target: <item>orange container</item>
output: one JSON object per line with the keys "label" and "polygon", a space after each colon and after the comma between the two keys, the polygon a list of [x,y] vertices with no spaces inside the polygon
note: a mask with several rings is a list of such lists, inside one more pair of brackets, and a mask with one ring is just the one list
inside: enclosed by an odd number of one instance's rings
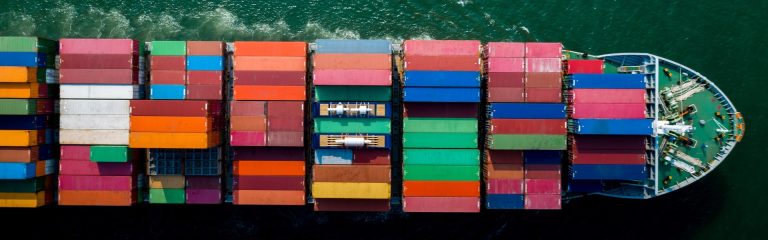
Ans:
{"label": "orange container", "polygon": [[235,161],[234,170],[235,175],[244,176],[305,176],[305,162],[297,161]]}
{"label": "orange container", "polygon": [[392,65],[391,60],[391,56],[388,54],[315,54],[313,60],[314,69],[346,69],[369,70],[390,70]]}
{"label": "orange container", "polygon": [[305,205],[305,192],[298,190],[234,190],[233,202],[237,205]]}
{"label": "orange container", "polygon": [[477,181],[403,181],[403,187],[404,195],[411,197],[480,197],[480,183]]}
{"label": "orange container", "polygon": [[39,133],[35,130],[0,130],[0,146],[19,147],[32,146],[36,146],[41,139],[38,139]]}
{"label": "orange container", "polygon": [[40,85],[36,83],[0,83],[0,98],[38,98],[40,94]]}
{"label": "orange container", "polygon": [[35,68],[22,67],[4,66],[0,66],[0,82],[15,82],[19,83],[24,82],[36,82],[37,78],[37,69]]}
{"label": "orange container", "polygon": [[265,132],[267,128],[267,123],[266,116],[230,116],[230,129],[234,131],[248,131]]}
{"label": "orange container", "polygon": [[234,70],[255,71],[306,71],[306,59],[303,57],[267,57],[245,56],[235,56],[233,66]]}
{"label": "orange container", "polygon": [[150,132],[130,132],[129,147],[132,148],[180,148],[201,149],[214,147],[220,145],[220,136],[219,132],[199,133],[172,133]]}
{"label": "orange container", "polygon": [[523,164],[486,164],[486,173],[487,179],[523,179],[524,175]]}
{"label": "orange container", "polygon": [[58,205],[69,206],[131,206],[135,201],[133,192],[129,191],[92,191],[70,190],[61,190],[59,193]]}
{"label": "orange container", "polygon": [[130,116],[130,132],[152,132],[175,133],[203,133],[213,131],[213,119],[205,117],[189,117],[167,116]]}
{"label": "orange container", "polygon": [[305,86],[266,86],[244,85],[236,85],[234,88],[234,100],[295,100],[302,101],[306,99],[306,93]]}
{"label": "orange container", "polygon": [[266,41],[262,42],[252,41],[236,41],[234,44],[234,56],[281,56],[302,57],[306,57],[307,53],[307,44],[304,42],[270,42]]}

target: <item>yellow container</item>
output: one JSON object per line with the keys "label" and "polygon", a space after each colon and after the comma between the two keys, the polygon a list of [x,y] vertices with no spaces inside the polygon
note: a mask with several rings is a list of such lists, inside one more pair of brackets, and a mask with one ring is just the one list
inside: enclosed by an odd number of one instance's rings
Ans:
{"label": "yellow container", "polygon": [[35,98],[39,97],[39,85],[36,83],[0,83],[0,98]]}
{"label": "yellow container", "polygon": [[17,83],[36,82],[37,76],[37,69],[35,68],[22,67],[8,66],[0,66],[0,82],[12,82]]}
{"label": "yellow container", "polygon": [[129,143],[129,148],[179,148],[202,149],[214,147],[220,144],[220,137],[219,132],[199,133],[169,133],[147,132],[130,132]]}
{"label": "yellow container", "polygon": [[149,176],[149,187],[153,189],[170,188],[181,189],[185,188],[185,180],[184,176]]}
{"label": "yellow container", "polygon": [[45,205],[45,191],[41,191],[36,193],[0,193],[0,207],[28,208],[32,208],[39,207]]}
{"label": "yellow container", "polygon": [[37,136],[38,135],[36,130],[0,130],[0,146],[20,147],[31,146],[36,146],[38,141]]}
{"label": "yellow container", "polygon": [[347,199],[389,199],[391,195],[391,187],[389,183],[365,183],[343,182],[314,182],[312,185],[312,194],[314,198],[324,198]]}

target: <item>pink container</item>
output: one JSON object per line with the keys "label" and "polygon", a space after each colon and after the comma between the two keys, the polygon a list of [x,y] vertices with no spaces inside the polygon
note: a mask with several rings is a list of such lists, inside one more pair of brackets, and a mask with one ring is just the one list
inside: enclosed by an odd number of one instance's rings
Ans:
{"label": "pink container", "polygon": [[220,189],[185,189],[186,199],[186,204],[218,204],[222,203],[222,195]]}
{"label": "pink container", "polygon": [[60,39],[59,42],[60,46],[59,50],[60,54],[137,54],[138,52],[139,45],[138,41],[127,39]]}
{"label": "pink container", "polygon": [[520,73],[525,72],[525,58],[488,58],[488,72],[503,72]]}
{"label": "pink container", "polygon": [[408,70],[442,71],[480,71],[480,60],[478,55],[463,55],[461,56],[408,56],[405,60],[404,68]]}
{"label": "pink container", "polygon": [[73,160],[90,161],[90,145],[60,145],[60,158],[62,161],[69,160]]}
{"label": "pink container", "polygon": [[560,194],[562,189],[561,186],[561,178],[555,179],[525,179],[525,194]]}
{"label": "pink container", "polygon": [[60,175],[69,175],[112,176],[129,176],[133,174],[133,163],[129,162],[123,163],[97,163],[89,161],[69,160],[61,159],[59,167],[59,171]]}
{"label": "pink container", "polygon": [[526,58],[562,58],[562,43],[531,42],[527,42],[529,43],[525,43],[526,53]]}
{"label": "pink container", "polygon": [[529,194],[525,196],[525,209],[548,210],[554,210],[561,209],[561,194]]}
{"label": "pink container", "polygon": [[304,134],[303,130],[301,131],[283,131],[279,132],[273,131],[268,132],[267,137],[267,146],[284,147],[297,147],[304,146]]}
{"label": "pink container", "polygon": [[525,57],[525,43],[521,42],[490,42],[486,44],[487,54],[489,58],[497,58],[501,57],[508,58],[520,58]]}
{"label": "pink container", "polygon": [[266,132],[239,131],[231,131],[230,136],[230,144],[233,146],[266,146],[267,136]]}
{"label": "pink container", "polygon": [[315,85],[349,85],[372,86],[390,86],[392,82],[391,70],[314,70],[314,77],[313,81]]}
{"label": "pink container", "polygon": [[133,176],[85,176],[59,175],[59,190],[81,190],[104,191],[130,191],[133,187]]}
{"label": "pink container", "polygon": [[480,197],[403,197],[403,211],[406,212],[480,212]]}
{"label": "pink container", "polygon": [[220,176],[185,176],[186,184],[186,190],[193,189],[221,189],[222,182]]}
{"label": "pink container", "polygon": [[641,119],[646,117],[646,107],[644,103],[634,104],[606,104],[598,103],[594,104],[588,103],[578,103],[572,105],[573,112],[572,114],[572,118],[577,119],[583,118],[614,119]]}
{"label": "pink container", "polygon": [[572,101],[575,103],[623,103],[638,103],[645,104],[645,89],[574,89],[572,92]]}
{"label": "pink container", "polygon": [[406,40],[404,43],[404,52],[406,56],[461,56],[461,55],[468,56],[479,56],[481,44],[480,41],[474,40]]}
{"label": "pink container", "polygon": [[526,72],[550,72],[557,73],[562,72],[562,62],[560,58],[526,58]]}
{"label": "pink container", "polygon": [[486,194],[523,194],[524,180],[522,179],[488,179],[486,182],[487,185]]}
{"label": "pink container", "polygon": [[566,66],[567,74],[602,74],[604,71],[604,67],[603,60],[568,60]]}

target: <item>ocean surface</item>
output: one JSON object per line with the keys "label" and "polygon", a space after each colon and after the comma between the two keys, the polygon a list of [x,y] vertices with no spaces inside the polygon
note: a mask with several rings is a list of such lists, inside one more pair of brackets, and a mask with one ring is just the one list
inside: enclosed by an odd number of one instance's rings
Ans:
{"label": "ocean surface", "polygon": [[480,214],[369,214],[315,213],[309,208],[238,206],[145,206],[130,208],[91,208],[61,207],[37,209],[0,209],[0,230],[5,235],[22,234],[20,239],[94,237],[105,239],[141,238],[180,239],[273,238],[434,239],[558,238],[635,239],[759,239],[768,233],[768,176],[768,140],[766,96],[768,81],[763,71],[768,70],[768,1],[676,0],[663,1],[597,0],[572,1],[454,0],[389,1],[311,0],[246,1],[242,0],[199,1],[177,0],[88,0],[56,1],[0,0],[0,35],[31,35],[52,38],[72,37],[131,38],[142,40],[314,40],[320,38],[383,38],[399,41],[406,39],[476,39],[484,41],[561,41],[569,49],[596,54],[618,52],[649,52],[674,60],[695,69],[715,82],[729,97],[747,119],[746,137],[716,171],[691,186],[655,199],[641,201],[591,197],[568,202],[562,211],[533,211],[487,212]]}

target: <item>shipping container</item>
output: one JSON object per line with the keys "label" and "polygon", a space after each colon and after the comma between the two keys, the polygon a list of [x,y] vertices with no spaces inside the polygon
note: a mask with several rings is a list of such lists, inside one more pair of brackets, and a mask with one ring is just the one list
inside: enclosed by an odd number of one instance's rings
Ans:
{"label": "shipping container", "polygon": [[[157,100],[181,100],[185,99],[186,93],[186,85],[157,84],[152,84],[150,87],[150,99]],[[181,82],[186,82],[182,80]]]}
{"label": "shipping container", "polygon": [[610,135],[653,135],[653,119],[579,119],[574,120],[575,126],[574,132],[577,134],[587,134]]}
{"label": "shipping container", "polygon": [[493,134],[489,136],[489,148],[497,150],[567,150],[566,135],[552,135],[530,134]]}
{"label": "shipping container", "polygon": [[520,194],[486,194],[486,209],[524,209],[525,205],[524,195]]}
{"label": "shipping container", "polygon": [[[314,91],[315,93],[315,101],[374,101],[387,102],[391,100],[392,94],[392,90],[390,87],[378,86],[316,86]],[[301,88],[303,92],[304,87]]]}
{"label": "shipping container", "polygon": [[53,100],[45,99],[0,99],[0,115],[22,115],[45,114],[49,114],[53,112]]}
{"label": "shipping container", "polygon": [[496,194],[524,194],[524,181],[526,180],[520,179],[486,179],[486,199],[489,195]]}
{"label": "shipping container", "polygon": [[403,195],[410,197],[480,197],[480,181],[403,181]]}
{"label": "shipping container", "polygon": [[406,212],[480,212],[480,197],[403,197],[403,211]]}
{"label": "shipping container", "polygon": [[566,74],[602,74],[604,71],[604,67],[603,60],[567,60],[566,69]]}
{"label": "shipping container", "polygon": [[569,76],[571,87],[575,89],[646,89],[645,75],[641,74],[574,74]]}
{"label": "shipping container", "polygon": [[41,160],[39,151],[40,149],[38,145],[33,147],[4,147],[0,148],[0,162],[8,162],[27,163],[39,160]]}
{"label": "shipping container", "polygon": [[234,86],[233,99],[236,100],[296,100],[301,101],[306,99],[306,91],[305,86],[265,86],[237,85]]}
{"label": "shipping container", "polygon": [[456,133],[463,132],[476,133],[478,130],[478,121],[474,118],[468,118],[464,119],[460,118],[403,118],[403,131],[411,133],[416,132],[441,132]]}
{"label": "shipping container", "polygon": [[77,190],[100,191],[129,191],[136,187],[132,176],[85,176],[63,175],[58,176],[58,182],[59,190]]}
{"label": "shipping container", "polygon": [[149,193],[148,202],[152,204],[183,204],[186,202],[185,198],[186,194],[183,188],[179,189],[159,188],[161,189],[149,189]]}
{"label": "shipping container", "polygon": [[618,136],[596,135],[574,135],[573,146],[579,150],[635,150],[635,152],[644,152],[646,149],[646,137],[642,136]]}
{"label": "shipping container", "polygon": [[546,151],[532,150],[528,150],[523,153],[525,164],[554,164],[559,165],[562,161],[563,156],[561,151]]}
{"label": "shipping container", "polygon": [[511,88],[525,88],[525,83],[526,73],[499,72],[487,72],[486,75],[488,79],[488,83],[487,85],[489,89],[492,88],[506,87]]}
{"label": "shipping container", "polygon": [[16,180],[6,180],[0,181],[0,193],[33,193],[49,189],[55,184],[53,184],[55,176],[44,176],[40,177],[28,179]]}
{"label": "shipping container", "polygon": [[186,71],[186,83],[184,84],[191,85],[217,85],[221,86],[223,83],[223,71]]}
{"label": "shipping container", "polygon": [[195,56],[224,56],[224,43],[220,41],[186,41],[186,51],[187,49],[186,55]]}
{"label": "shipping container", "polygon": [[185,41],[151,41],[151,55],[158,56],[182,56],[186,55],[187,50]]}
{"label": "shipping container", "polygon": [[529,119],[566,119],[565,104],[553,103],[490,103],[491,118]]}
{"label": "shipping container", "polygon": [[173,70],[182,71],[186,70],[186,58],[183,56],[150,56],[150,65],[151,71],[164,70]]}
{"label": "shipping container", "polygon": [[68,175],[101,176],[131,176],[134,172],[134,167],[132,162],[120,163],[100,163],[88,161],[66,159],[62,158],[59,167],[59,173],[61,176]]}
{"label": "shipping container", "polygon": [[212,131],[217,128],[213,125],[213,119],[206,117],[193,117],[165,116],[130,116],[130,129],[132,132],[136,132],[181,133],[206,133]]}
{"label": "shipping container", "polygon": [[521,42],[490,42],[486,44],[487,53],[487,57],[492,58],[520,58],[525,57],[525,43]]}
{"label": "shipping container", "polygon": [[305,57],[307,54],[307,44],[304,42],[279,42],[257,41],[234,41],[234,56],[275,56],[298,57]]}
{"label": "shipping container", "polygon": [[305,205],[305,190],[235,190],[233,194],[233,203],[237,205]]}
{"label": "shipping container", "polygon": [[561,167],[560,163],[554,164],[530,164],[526,163],[525,168],[525,179],[561,179]]}
{"label": "shipping container", "polygon": [[257,161],[234,161],[233,174],[240,176],[305,176],[305,163],[302,161],[284,161],[262,160]]}
{"label": "shipping container", "polygon": [[526,102],[535,103],[557,103],[562,102],[562,91],[559,87],[557,88],[526,88],[525,93],[526,91]]}
{"label": "shipping container", "polygon": [[562,77],[561,73],[539,72],[526,72],[525,88],[553,88],[562,89],[563,86],[562,81]]}
{"label": "shipping container", "polygon": [[480,102],[480,88],[446,88],[424,87],[405,87],[403,93],[403,101],[408,102]]}
{"label": "shipping container", "polygon": [[642,89],[574,89],[571,93],[572,102],[576,104],[585,103],[606,103],[619,104],[646,103],[646,91]]}
{"label": "shipping container", "polygon": [[67,84],[63,84],[59,86],[61,100],[62,99],[134,99],[138,98],[140,91],[139,86],[135,85],[91,85],[79,84],[75,85]]}
{"label": "shipping container", "polygon": [[326,54],[315,54],[313,57],[313,69],[317,70],[334,69],[350,69],[373,70],[389,70],[392,68],[391,53],[381,54],[334,54],[328,53]]}
{"label": "shipping container", "polygon": [[300,71],[250,71],[234,70],[234,79],[233,81],[234,85],[256,85],[279,86],[306,86],[306,73],[304,70]]}
{"label": "shipping container", "polygon": [[458,71],[409,71],[404,72],[404,86],[415,87],[480,87],[480,72]]}
{"label": "shipping container", "polygon": [[570,173],[572,179],[577,180],[634,180],[639,181],[646,180],[648,177],[645,164],[635,165],[613,164],[573,164]]}
{"label": "shipping container", "polygon": [[61,129],[59,132],[59,144],[72,144],[79,145],[77,144],[90,145],[128,145],[129,141],[129,130],[75,130]]}
{"label": "shipping container", "polygon": [[147,100],[130,100],[130,114],[133,116],[181,116],[198,117],[216,115],[220,115],[221,107],[215,101],[185,100],[165,100],[161,101]]}
{"label": "shipping container", "polygon": [[408,165],[437,165],[466,166],[475,166],[480,164],[480,152],[476,149],[403,149],[403,164]]}
{"label": "shipping container", "polygon": [[530,59],[531,58],[562,58],[562,43],[532,42],[526,42],[525,45],[526,54],[525,56]]}
{"label": "shipping container", "polygon": [[222,204],[222,195],[221,190],[217,189],[186,189],[185,194],[186,204]]}
{"label": "shipping container", "polygon": [[112,69],[133,69],[138,68],[138,56],[131,54],[60,54],[59,67],[62,69],[101,69],[105,70]]}
{"label": "shipping container", "polygon": [[136,203],[136,193],[132,191],[92,191],[70,190],[59,191],[58,200],[58,204],[64,206],[130,206]]}
{"label": "shipping container", "polygon": [[403,117],[407,118],[410,117],[423,117],[428,118],[432,117],[439,118],[478,118],[478,103],[413,103],[403,103]]}
{"label": "shipping container", "polygon": [[233,61],[234,70],[259,71],[306,71],[306,59],[303,57],[276,57],[238,56],[236,54]]}
{"label": "shipping container", "polygon": [[0,98],[46,98],[46,93],[40,91],[43,85],[35,83],[4,83],[0,85]]}
{"label": "shipping container", "polygon": [[488,68],[487,72],[493,72],[514,73],[524,73],[526,69],[525,68],[525,58],[496,58],[492,57],[488,58],[488,62],[487,64]]}
{"label": "shipping container", "polygon": [[346,85],[369,86],[388,86],[392,85],[392,76],[390,70],[347,70],[349,69],[341,70],[329,69],[331,70],[313,70],[313,83],[316,85]]}
{"label": "shipping container", "polygon": [[556,179],[525,179],[525,185],[524,189],[526,194],[560,194],[562,189],[561,186],[561,182],[560,177]]}
{"label": "shipping container", "polygon": [[302,148],[261,148],[239,147],[234,147],[233,150],[234,153],[233,158],[236,161],[246,160],[250,160],[277,161],[298,161],[305,162],[304,149]]}
{"label": "shipping container", "polygon": [[129,39],[59,39],[59,53],[62,54],[137,54],[140,46],[138,41]]}
{"label": "shipping container", "polygon": [[548,210],[557,210],[561,209],[562,201],[560,194],[526,194],[525,197],[525,209]]}
{"label": "shipping container", "polygon": [[565,135],[567,134],[567,121],[564,119],[491,119],[490,122],[491,127],[490,134],[542,134]]}
{"label": "shipping container", "polygon": [[136,153],[128,148],[127,146],[105,146],[95,145],[90,147],[89,156],[89,160],[93,162],[129,162]]}
{"label": "shipping container", "polygon": [[265,116],[230,116],[230,131],[243,131],[262,132],[266,132],[267,128],[267,120]]}
{"label": "shipping container", "polygon": [[201,149],[214,147],[220,144],[219,132],[199,133],[169,133],[147,132],[131,132],[130,137],[130,141],[128,145],[132,148],[186,148]]}
{"label": "shipping container", "polygon": [[351,211],[358,212],[362,211],[371,212],[387,212],[390,208],[390,199],[315,199],[314,210],[317,211]]}
{"label": "shipping container", "polygon": [[234,176],[233,182],[234,190],[289,190],[304,191],[305,187],[304,181],[306,177],[302,176],[270,176]]}
{"label": "shipping container", "polygon": [[186,78],[187,74],[184,70],[152,70],[150,74],[150,82],[152,85],[169,84],[182,85],[186,84],[187,80]]}
{"label": "shipping container", "polygon": [[134,69],[61,69],[59,72],[58,82],[62,84],[96,84],[121,85],[138,84],[139,76],[138,71]]}
{"label": "shipping container", "polygon": [[315,149],[314,158],[315,164],[344,164],[367,165],[386,165],[390,163],[390,158],[389,151],[385,150],[371,149]]}
{"label": "shipping container", "polygon": [[58,45],[56,41],[35,37],[11,36],[2,36],[0,39],[0,52],[32,52],[55,53],[58,49]]}
{"label": "shipping container", "polygon": [[501,164],[523,164],[523,151],[513,150],[487,150],[486,153],[487,158],[486,163]]}
{"label": "shipping container", "polygon": [[391,183],[391,169],[389,165],[314,165],[312,168],[312,182],[357,182],[380,183]]}
{"label": "shipping container", "polygon": [[[426,181],[480,181],[480,170],[479,165],[471,166],[460,166],[438,165],[403,165],[403,180]],[[522,173],[522,166],[520,170]]]}
{"label": "shipping container", "polygon": [[408,148],[478,148],[478,133],[428,133],[424,132],[412,133],[407,133],[403,133],[403,147]]}
{"label": "shipping container", "polygon": [[187,63],[186,64],[187,70],[192,71],[224,71],[224,58],[221,56],[186,56]]}
{"label": "shipping container", "polygon": [[315,52],[323,54],[328,53],[344,53],[367,54],[392,54],[391,43],[389,40],[357,40],[359,39],[352,40],[330,39],[319,39],[315,41],[316,48]]}
{"label": "shipping container", "polygon": [[186,90],[185,99],[192,100],[223,100],[222,87],[221,82],[216,85],[186,85]]}
{"label": "shipping container", "polygon": [[184,176],[164,175],[166,176],[148,176],[149,181],[148,186],[153,189],[160,188],[184,188],[186,184],[185,185],[185,180]]}
{"label": "shipping container", "polygon": [[559,58],[525,58],[526,62],[525,66],[526,68],[526,72],[558,73],[562,72],[562,60]]}
{"label": "shipping container", "polygon": [[265,101],[230,101],[230,116],[266,116],[266,111],[267,107]]}
{"label": "shipping container", "polygon": [[44,141],[42,138],[42,131],[32,130],[0,130],[0,146],[17,147],[31,146],[35,146]]}
{"label": "shipping container", "polygon": [[389,199],[391,196],[391,187],[389,183],[369,183],[347,182],[313,182],[311,190],[314,198],[323,199],[321,198],[342,199]]}
{"label": "shipping container", "polygon": [[481,68],[480,65],[480,59],[478,55],[456,56],[452,56],[448,55],[444,56],[429,56],[407,55],[404,60],[404,68],[409,71],[413,70],[428,71],[470,71],[479,72]]}
{"label": "shipping container", "polygon": [[485,164],[485,169],[484,176],[486,181],[492,179],[524,179],[524,168],[522,164]]}
{"label": "shipping container", "polygon": [[571,163],[576,164],[626,164],[628,165],[635,164],[633,165],[646,164],[647,158],[644,150],[636,151],[638,150],[599,150],[581,149],[575,146],[572,151]]}
{"label": "shipping container", "polygon": [[0,129],[9,130],[35,130],[40,129],[49,128],[53,126],[51,117],[47,115],[0,115]]}
{"label": "shipping container", "polygon": [[0,66],[13,66],[35,68],[40,68],[53,67],[54,65],[49,63],[45,60],[49,58],[45,53],[25,52],[0,52]]}
{"label": "shipping container", "polygon": [[525,102],[525,89],[523,88],[494,87],[492,87],[487,89],[487,94],[488,102]]}
{"label": "shipping container", "polygon": [[60,123],[59,129],[76,130],[128,130],[130,127],[130,119],[129,115],[61,115],[59,119]]}
{"label": "shipping container", "polygon": [[572,109],[571,118],[576,119],[641,119],[646,117],[646,107],[645,103],[574,103],[571,107]]}
{"label": "shipping container", "polygon": [[304,131],[271,131],[267,133],[267,146],[276,147],[299,147],[304,146]]}
{"label": "shipping container", "polygon": [[480,41],[474,40],[405,40],[403,44],[403,51],[407,57],[410,56],[479,56],[481,45]]}
{"label": "shipping container", "polygon": [[374,102],[370,103],[348,102],[315,102],[312,107],[312,114],[316,117],[344,117],[373,118],[371,117],[387,118],[391,117],[391,107],[390,103],[378,103]]}

